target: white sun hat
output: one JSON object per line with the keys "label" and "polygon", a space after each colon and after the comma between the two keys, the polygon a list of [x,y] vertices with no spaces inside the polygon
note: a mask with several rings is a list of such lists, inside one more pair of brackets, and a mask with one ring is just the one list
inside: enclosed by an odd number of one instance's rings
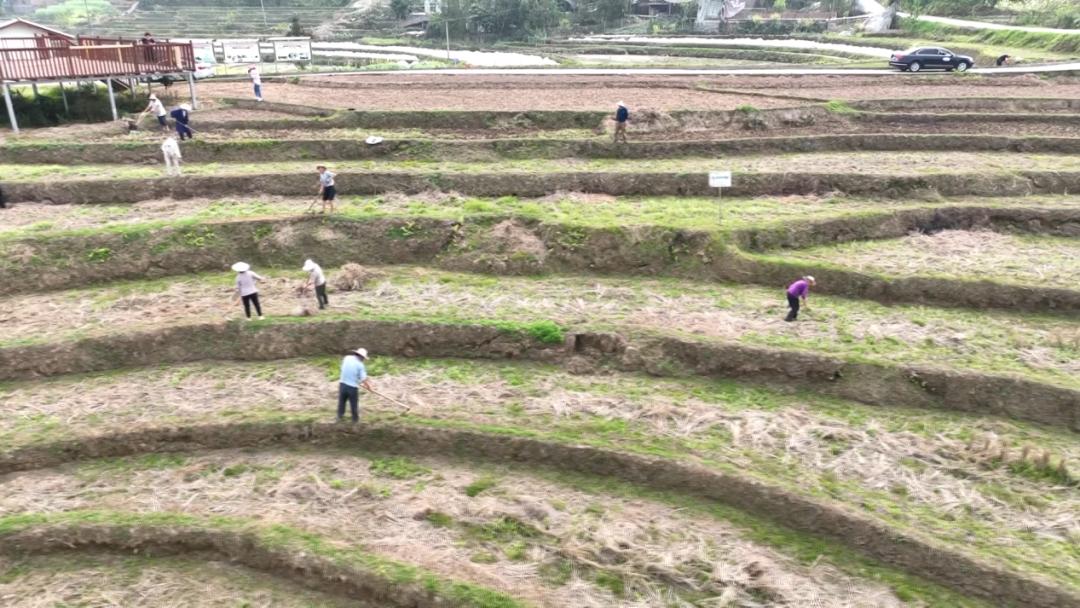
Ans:
{"label": "white sun hat", "polygon": [[231,267],[232,270],[239,273],[244,272],[250,270],[250,264],[243,262],[235,262]]}
{"label": "white sun hat", "polygon": [[365,143],[369,145],[375,145],[380,143],[383,141],[383,137],[374,136],[370,136],[366,138]]}
{"label": "white sun hat", "polygon": [[623,107],[623,108],[627,107],[625,103],[622,101],[620,101],[616,103],[619,107]]}
{"label": "white sun hat", "polygon": [[366,349],[362,348],[358,348],[350,352],[364,359],[368,359],[368,353]]}
{"label": "white sun hat", "polygon": [[187,111],[192,111],[192,107],[190,104],[184,103],[185,104],[180,104],[180,106],[179,107]]}
{"label": "white sun hat", "polygon": [[158,99],[156,95],[157,94],[150,94],[148,98],[148,99],[152,100],[156,100]]}
{"label": "white sun hat", "polygon": [[312,259],[307,259],[304,263],[302,269],[303,271],[308,272],[314,269],[315,265]]}
{"label": "white sun hat", "polygon": [[804,277],[809,283],[815,284],[816,282],[815,278],[813,276],[807,275],[808,276]]}

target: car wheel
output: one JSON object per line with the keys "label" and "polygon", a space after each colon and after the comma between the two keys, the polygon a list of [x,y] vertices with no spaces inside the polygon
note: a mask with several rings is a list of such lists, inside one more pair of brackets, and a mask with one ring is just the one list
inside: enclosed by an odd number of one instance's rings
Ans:
{"label": "car wheel", "polygon": [[915,61],[908,66],[909,71],[914,72],[918,72],[920,71],[922,67],[920,63],[921,62]]}
{"label": "car wheel", "polygon": [[956,70],[960,72],[965,72],[971,66],[966,62],[961,62],[956,66]]}

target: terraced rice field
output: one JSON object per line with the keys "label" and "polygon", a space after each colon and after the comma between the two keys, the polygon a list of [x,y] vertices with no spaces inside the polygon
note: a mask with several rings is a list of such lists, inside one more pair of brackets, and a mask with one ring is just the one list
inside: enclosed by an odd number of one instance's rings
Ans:
{"label": "terraced rice field", "polygon": [[[1066,82],[1011,88],[1015,98],[990,100],[984,78],[925,80],[956,98],[925,101],[916,119],[895,100],[821,103],[810,93],[835,83],[789,81],[619,83],[624,92],[648,87],[669,105],[634,131],[629,147],[611,145],[604,114],[553,94],[562,87],[603,96],[609,86],[568,78],[547,88],[549,109],[518,116],[479,93],[467,111],[404,110],[371,97],[368,112],[347,112],[329,95],[318,110],[275,103],[257,117],[212,89],[205,124],[199,143],[185,145],[185,177],[165,178],[156,164],[157,135],[106,133],[75,145],[59,129],[25,133],[0,145],[0,168],[14,205],[0,212],[0,597],[2,605],[536,607],[1080,606],[1080,265],[1079,146]],[[376,391],[361,395],[359,424],[335,421],[339,365],[345,350],[364,346]],[[244,321],[229,266],[242,259],[260,273],[264,320]],[[759,109],[695,109],[681,96],[738,87],[770,99]],[[319,161],[337,170],[340,199],[333,214],[311,209]],[[806,273],[818,279],[797,322],[786,322],[785,286]],[[329,307],[318,310],[299,267],[309,257],[321,263],[329,280]],[[704,173],[732,169],[736,186],[720,200],[708,190]],[[455,92],[454,104],[498,84],[484,76]],[[398,95],[443,84],[393,78]],[[368,80],[342,79],[338,95],[369,87]],[[992,129],[1001,113],[1037,115]],[[388,137],[376,148],[357,141],[373,131]],[[261,132],[254,122],[290,124]]]}

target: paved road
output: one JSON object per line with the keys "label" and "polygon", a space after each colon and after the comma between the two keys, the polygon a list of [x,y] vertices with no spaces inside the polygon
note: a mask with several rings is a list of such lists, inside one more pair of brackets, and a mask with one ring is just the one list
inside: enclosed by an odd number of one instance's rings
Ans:
{"label": "paved road", "polygon": [[[798,76],[843,75],[860,76],[889,76],[901,78],[921,78],[925,75],[940,72],[924,72],[917,74],[903,73],[890,69],[831,69],[827,68],[739,69],[675,69],[653,68],[630,69],[608,68],[583,68],[565,69],[561,68],[473,69],[408,70],[310,73],[303,76],[384,75],[507,75],[552,76],[584,75],[589,76],[637,76],[650,75],[673,76],[783,76],[787,75]],[[1057,72],[1080,71],[1080,61],[1071,63],[991,68],[971,68],[970,73],[991,75],[998,74],[1050,73]]]}
{"label": "paved road", "polygon": [[[915,19],[961,28],[984,30],[1013,30],[1036,33],[1063,34],[1080,34],[1080,29],[1061,29],[1041,27],[1011,25],[958,19],[925,15],[921,15]],[[900,12],[901,17],[911,18],[911,14]]]}

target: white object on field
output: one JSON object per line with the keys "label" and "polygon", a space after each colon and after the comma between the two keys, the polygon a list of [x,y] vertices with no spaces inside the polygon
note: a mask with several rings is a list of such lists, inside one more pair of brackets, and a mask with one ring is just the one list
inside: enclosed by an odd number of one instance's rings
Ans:
{"label": "white object on field", "polygon": [[370,136],[365,139],[365,143],[369,145],[375,145],[380,143],[384,141],[382,137],[376,136]]}
{"label": "white object on field", "polygon": [[[520,53],[468,51],[452,51],[448,54],[450,59],[473,66],[488,67],[554,66],[559,64],[555,61],[545,57]],[[447,57],[447,52],[443,50],[404,46],[386,46],[366,45],[349,42],[320,42],[313,44],[313,53],[318,54],[320,50],[339,51],[358,51],[390,53],[404,53],[419,56],[443,58]]]}
{"label": "white object on field", "polygon": [[181,161],[182,157],[180,148],[175,138],[170,136],[165,139],[161,146],[165,162],[166,174],[170,176],[179,175],[181,172]]}

